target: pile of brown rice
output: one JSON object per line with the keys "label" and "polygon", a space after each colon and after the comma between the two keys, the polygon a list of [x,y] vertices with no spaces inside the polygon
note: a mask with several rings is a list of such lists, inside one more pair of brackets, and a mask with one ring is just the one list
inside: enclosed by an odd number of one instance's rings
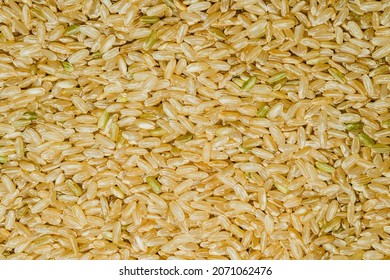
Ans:
{"label": "pile of brown rice", "polygon": [[0,0],[0,259],[390,259],[390,1],[338,0],[120,0]]}

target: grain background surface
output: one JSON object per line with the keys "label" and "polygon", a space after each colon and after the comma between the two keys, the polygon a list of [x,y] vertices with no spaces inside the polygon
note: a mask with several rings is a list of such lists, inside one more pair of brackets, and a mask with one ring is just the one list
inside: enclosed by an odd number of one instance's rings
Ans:
{"label": "grain background surface", "polygon": [[390,259],[390,1],[336,0],[211,0],[0,0],[0,259],[256,259]]}

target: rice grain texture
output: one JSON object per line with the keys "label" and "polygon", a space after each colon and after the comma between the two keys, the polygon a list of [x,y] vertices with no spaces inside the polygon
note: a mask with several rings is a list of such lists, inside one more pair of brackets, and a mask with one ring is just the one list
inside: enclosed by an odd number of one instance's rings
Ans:
{"label": "rice grain texture", "polygon": [[257,259],[337,259],[390,260],[390,1],[298,0],[118,0],[66,0],[62,1],[0,0],[0,259],[200,259],[242,260]]}

